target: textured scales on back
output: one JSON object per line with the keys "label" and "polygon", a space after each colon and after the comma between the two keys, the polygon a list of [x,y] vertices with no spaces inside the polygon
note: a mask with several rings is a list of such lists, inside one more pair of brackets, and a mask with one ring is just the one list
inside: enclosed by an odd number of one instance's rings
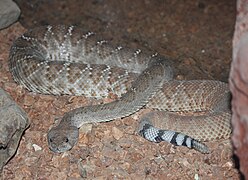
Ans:
{"label": "textured scales on back", "polygon": [[[135,74],[126,70],[120,66],[110,67],[114,58],[116,53],[121,50],[120,47],[111,51],[106,48],[104,49],[105,54],[95,54],[102,48],[103,44],[99,42],[93,33],[87,32],[76,32],[80,30],[70,27],[61,26],[53,27],[49,26],[47,27],[39,28],[28,32],[19,38],[17,40],[11,48],[10,59],[10,69],[14,76],[15,80],[31,91],[41,93],[59,95],[63,94],[76,95],[81,95],[83,94],[90,97],[106,97],[111,92],[113,92],[120,96],[122,94],[127,91],[126,87],[129,86]],[[106,63],[100,61],[101,58],[108,59]],[[128,57],[133,61],[135,57]]]}
{"label": "textured scales on back", "polygon": [[[167,59],[157,55],[150,55],[140,50],[133,50],[119,46],[111,46],[107,41],[100,38],[92,32],[86,32],[79,28],[71,26],[49,26],[45,27],[40,27],[29,31],[17,39],[12,46],[10,53],[10,70],[15,80],[22,85],[31,91],[39,93],[59,95],[65,94],[74,95],[82,95],[99,98],[108,96],[111,92],[121,97],[116,101],[107,104],[83,107],[71,111],[65,114],[59,125],[51,129],[48,134],[48,143],[51,150],[55,152],[63,152],[69,150],[76,144],[78,137],[78,128],[86,123],[99,122],[104,122],[131,115],[140,109],[145,106],[162,111],[146,115],[142,118],[138,133],[149,140],[155,142],[167,141],[176,145],[181,145],[193,148],[204,153],[209,152],[207,146],[186,135],[190,135],[200,140],[205,140],[228,137],[231,131],[230,124],[230,119],[231,115],[229,107],[229,103],[230,93],[226,84],[218,81],[176,81],[172,80],[173,76],[172,63]],[[205,125],[205,129],[196,131],[199,126]],[[197,115],[191,114],[182,115],[185,113],[198,113]],[[154,123],[158,127],[163,129],[159,129],[153,126]],[[175,132],[179,130],[181,133]]]}

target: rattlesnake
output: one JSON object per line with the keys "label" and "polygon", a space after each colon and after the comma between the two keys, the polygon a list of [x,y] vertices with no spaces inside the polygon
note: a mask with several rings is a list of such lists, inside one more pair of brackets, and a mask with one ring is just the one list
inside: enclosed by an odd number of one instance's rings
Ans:
{"label": "rattlesnake", "polygon": [[[115,47],[110,44],[93,33],[85,31],[77,27],[59,25],[57,26],[49,26],[36,28],[27,32],[16,40],[10,50],[9,65],[10,69],[15,81],[27,88],[28,90],[39,93],[58,95],[68,94],[71,95],[84,95],[88,97],[95,97],[99,98],[108,96],[111,92],[117,95],[119,99],[110,103],[83,107],[75,109],[65,114],[58,126],[52,128],[48,133],[48,143],[51,150],[55,152],[63,152],[69,150],[76,144],[79,134],[78,128],[86,123],[101,122],[105,122],[131,115],[145,106],[149,108],[160,110],[152,112],[143,116],[138,129],[139,134],[150,141],[156,142],[167,141],[176,145],[181,145],[193,148],[203,153],[209,152],[207,146],[197,140],[202,141],[229,137],[231,132],[230,121],[231,116],[229,104],[230,98],[230,94],[227,84],[219,81],[204,80],[180,81],[173,80],[173,72],[172,63],[169,59],[156,54],[150,55],[140,50],[134,51],[128,48],[124,48],[120,46]],[[169,130],[161,130],[151,124],[154,123],[160,128],[165,128]]]}

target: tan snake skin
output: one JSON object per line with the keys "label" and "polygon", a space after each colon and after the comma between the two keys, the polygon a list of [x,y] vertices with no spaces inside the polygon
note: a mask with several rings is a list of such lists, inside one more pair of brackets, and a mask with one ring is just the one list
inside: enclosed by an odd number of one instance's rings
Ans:
{"label": "tan snake skin", "polygon": [[[51,150],[55,152],[63,152],[69,150],[76,144],[78,137],[78,128],[86,123],[99,122],[104,122],[131,115],[140,109],[144,106],[150,108],[159,110],[144,116],[142,119],[138,132],[147,139],[154,142],[167,141],[177,145],[183,145],[200,151],[204,153],[209,152],[208,148],[195,139],[204,141],[229,137],[231,132],[230,121],[231,116],[230,107],[230,93],[227,84],[222,82],[206,80],[201,81],[197,80],[193,81],[177,81],[173,80],[173,71],[171,61],[156,54],[150,55],[140,50],[135,51],[120,46],[114,47],[91,32],[86,32],[79,28],[71,26],[49,26],[45,27],[40,27],[29,31],[17,39],[11,48],[9,62],[10,70],[16,82],[19,83],[31,91],[39,93],[59,95],[67,94],[72,95],[84,95],[88,97],[96,97],[98,98],[107,97],[111,92],[119,96],[119,100],[103,105],[89,106],[76,109],[66,113],[58,126],[51,129],[48,134],[48,143]],[[151,122],[157,127],[169,130],[158,129],[152,126]]]}

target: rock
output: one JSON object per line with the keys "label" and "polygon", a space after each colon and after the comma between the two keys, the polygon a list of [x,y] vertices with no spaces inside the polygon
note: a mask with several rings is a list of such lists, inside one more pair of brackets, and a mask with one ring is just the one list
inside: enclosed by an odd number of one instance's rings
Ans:
{"label": "rock", "polygon": [[15,153],[18,147],[19,143],[19,142],[24,131],[29,125],[29,123],[30,123],[26,114],[11,98],[5,91],[0,88],[0,112],[1,116],[0,121],[0,171],[1,171],[3,167],[10,159]]}
{"label": "rock", "polygon": [[244,179],[248,179],[248,143],[247,139],[248,135],[248,79],[248,73],[247,69],[248,65],[248,8],[246,0],[237,0],[237,15],[236,20],[235,31],[233,41],[233,58],[229,80],[230,84],[230,89],[232,93],[232,117],[233,133],[232,137],[234,148],[234,152],[237,156],[239,158],[240,168],[241,173],[244,175]]}
{"label": "rock", "polygon": [[16,22],[20,14],[20,10],[18,6],[11,0],[1,0],[0,3],[0,29],[6,28],[7,27],[13,23]]}

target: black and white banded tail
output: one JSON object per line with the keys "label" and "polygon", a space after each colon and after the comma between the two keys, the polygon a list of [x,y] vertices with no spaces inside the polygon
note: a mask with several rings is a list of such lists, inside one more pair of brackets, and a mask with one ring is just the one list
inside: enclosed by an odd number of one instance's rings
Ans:
{"label": "black and white banded tail", "polygon": [[141,120],[138,132],[141,136],[148,140],[152,142],[161,143],[159,142],[165,141],[177,146],[185,146],[191,149],[194,149],[202,153],[209,153],[209,151],[208,147],[204,144],[186,135],[179,132],[174,131],[170,130],[165,130],[154,127],[150,121],[146,118],[145,118]]}

